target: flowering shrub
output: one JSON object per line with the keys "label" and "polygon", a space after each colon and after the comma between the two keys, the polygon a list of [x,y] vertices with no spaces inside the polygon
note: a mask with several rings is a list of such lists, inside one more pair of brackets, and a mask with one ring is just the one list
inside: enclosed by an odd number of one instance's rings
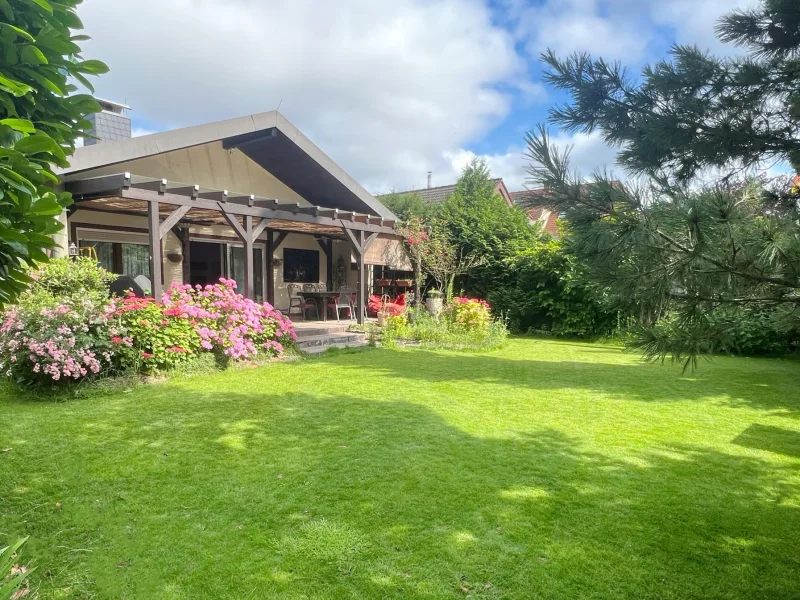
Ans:
{"label": "flowering shrub", "polygon": [[148,372],[171,369],[194,358],[200,349],[200,337],[196,330],[197,321],[186,317],[174,308],[166,308],[151,298],[139,298],[130,293],[123,299],[113,298],[106,310],[113,323],[109,330],[110,340],[114,348],[115,364],[121,370],[132,370],[138,372]]}
{"label": "flowering shrub", "polygon": [[391,346],[399,342],[404,343],[411,341],[427,347],[466,351],[483,351],[503,347],[509,334],[506,325],[502,320],[492,320],[487,303],[481,301],[465,298],[452,304],[446,312],[438,320],[423,310],[413,310],[407,314],[387,318],[386,323],[381,331],[383,345]]}
{"label": "flowering shrub", "polygon": [[278,355],[283,353],[285,345],[297,339],[292,322],[269,304],[259,304],[236,293],[236,281],[221,278],[219,284],[203,286],[174,284],[164,295],[165,314],[171,314],[196,321],[201,347],[207,350],[216,350],[233,359],[255,358],[259,353]]}
{"label": "flowering shrub", "polygon": [[[55,279],[63,280],[63,284],[34,281],[30,289],[21,296],[19,305],[5,310],[0,320],[0,376],[12,377],[20,384],[61,383],[113,372],[151,372],[171,369],[196,357],[202,350],[218,352],[234,360],[281,355],[286,345],[297,339],[292,322],[269,304],[258,304],[237,294],[235,281],[222,279],[219,284],[203,287],[174,284],[165,295],[162,304],[151,298],[138,298],[130,294],[124,298],[109,298],[104,286],[111,277],[97,265],[79,261],[78,268],[85,276],[85,284],[76,291],[68,289],[72,276],[60,271],[53,272]],[[38,276],[45,277],[46,268]]]}
{"label": "flowering shrub", "polygon": [[468,331],[482,331],[490,328],[492,321],[491,310],[490,306],[486,301],[477,299],[461,297],[455,297],[451,304],[446,307],[442,314],[443,318],[455,327]]}
{"label": "flowering shrub", "polygon": [[62,303],[50,308],[37,308],[21,304],[5,311],[0,329],[0,373],[14,379],[17,383],[27,385],[76,380],[99,374],[110,366],[112,354],[108,333],[108,319],[103,306],[95,304],[88,299],[79,304]]}

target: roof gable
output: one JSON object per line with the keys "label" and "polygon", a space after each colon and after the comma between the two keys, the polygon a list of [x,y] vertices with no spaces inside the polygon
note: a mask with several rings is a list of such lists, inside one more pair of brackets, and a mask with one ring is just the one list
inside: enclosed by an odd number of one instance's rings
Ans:
{"label": "roof gable", "polygon": [[[390,219],[395,216],[362,187],[277,111],[272,111],[243,117],[112,142],[107,142],[78,149],[71,159],[71,166],[61,171],[65,179],[75,179],[78,174],[89,177],[110,169],[117,172],[129,170],[135,174],[158,178],[187,179],[181,175],[153,172],[141,173],[124,166],[131,163],[143,169],[144,159],[178,153],[188,149],[221,143],[224,150],[241,153],[309,203],[313,205],[371,214]],[[236,186],[246,187],[248,180],[230,175]],[[213,168],[223,166],[217,158],[209,164],[211,171],[208,176],[213,178]],[[233,188],[231,192],[251,194],[254,190]],[[210,182],[201,182],[207,187],[223,187]],[[148,168],[157,168],[157,160]]]}

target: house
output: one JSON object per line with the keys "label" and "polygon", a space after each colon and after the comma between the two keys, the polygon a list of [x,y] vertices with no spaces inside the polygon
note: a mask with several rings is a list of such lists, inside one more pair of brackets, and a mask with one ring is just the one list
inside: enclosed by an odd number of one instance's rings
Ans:
{"label": "house", "polygon": [[125,106],[103,101],[103,112],[95,116],[96,143],[78,149],[60,174],[64,188],[72,193],[75,202],[62,217],[66,227],[59,240],[61,248],[94,249],[100,262],[114,273],[148,276],[155,298],[171,283],[207,284],[224,277],[236,280],[242,293],[254,299],[265,300],[282,309],[289,306],[288,284],[317,284],[335,291],[346,285],[358,290],[360,306],[365,306],[371,271],[398,243],[394,215],[319,149],[280,113],[275,111],[132,138]]}
{"label": "house", "polygon": [[560,215],[558,211],[555,207],[540,206],[526,206],[525,204],[535,197],[546,196],[545,189],[534,189],[511,192],[511,197],[514,204],[521,205],[528,215],[530,222],[539,226],[541,230],[551,235],[556,238],[560,236],[558,222]]}
{"label": "house", "polygon": [[[443,185],[445,186],[428,187],[421,189],[414,189],[401,192],[396,192],[402,194],[416,194],[424,201],[428,203],[440,203],[446,200],[455,192],[456,184]],[[513,205],[513,201],[511,193],[509,192],[501,178],[496,178],[492,180],[496,192],[507,202],[509,206]],[[380,199],[381,195],[376,197]]]}

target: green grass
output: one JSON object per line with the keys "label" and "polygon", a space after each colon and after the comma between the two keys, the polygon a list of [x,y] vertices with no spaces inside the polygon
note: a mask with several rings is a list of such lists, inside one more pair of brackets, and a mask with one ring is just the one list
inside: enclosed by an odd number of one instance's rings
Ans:
{"label": "green grass", "polygon": [[318,359],[214,374],[138,388],[130,392],[58,403],[22,401],[8,391],[0,401],[0,451],[0,494],[0,542],[30,534],[25,556],[39,568],[31,580],[41,598],[150,598],[311,599],[346,598],[739,599],[800,597],[800,365],[794,361],[719,358],[690,374],[668,365],[647,365],[613,347],[515,338],[504,350],[481,355],[406,349],[331,354]]}

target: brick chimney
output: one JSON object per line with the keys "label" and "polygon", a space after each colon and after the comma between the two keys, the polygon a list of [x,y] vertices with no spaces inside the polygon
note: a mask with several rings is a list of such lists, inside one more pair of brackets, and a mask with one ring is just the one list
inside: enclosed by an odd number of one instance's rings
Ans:
{"label": "brick chimney", "polygon": [[97,98],[97,102],[101,105],[103,111],[86,116],[87,120],[94,126],[87,132],[99,139],[87,137],[84,140],[84,145],[93,145],[99,143],[131,138],[132,134],[131,118],[127,115],[131,108],[123,104]]}

